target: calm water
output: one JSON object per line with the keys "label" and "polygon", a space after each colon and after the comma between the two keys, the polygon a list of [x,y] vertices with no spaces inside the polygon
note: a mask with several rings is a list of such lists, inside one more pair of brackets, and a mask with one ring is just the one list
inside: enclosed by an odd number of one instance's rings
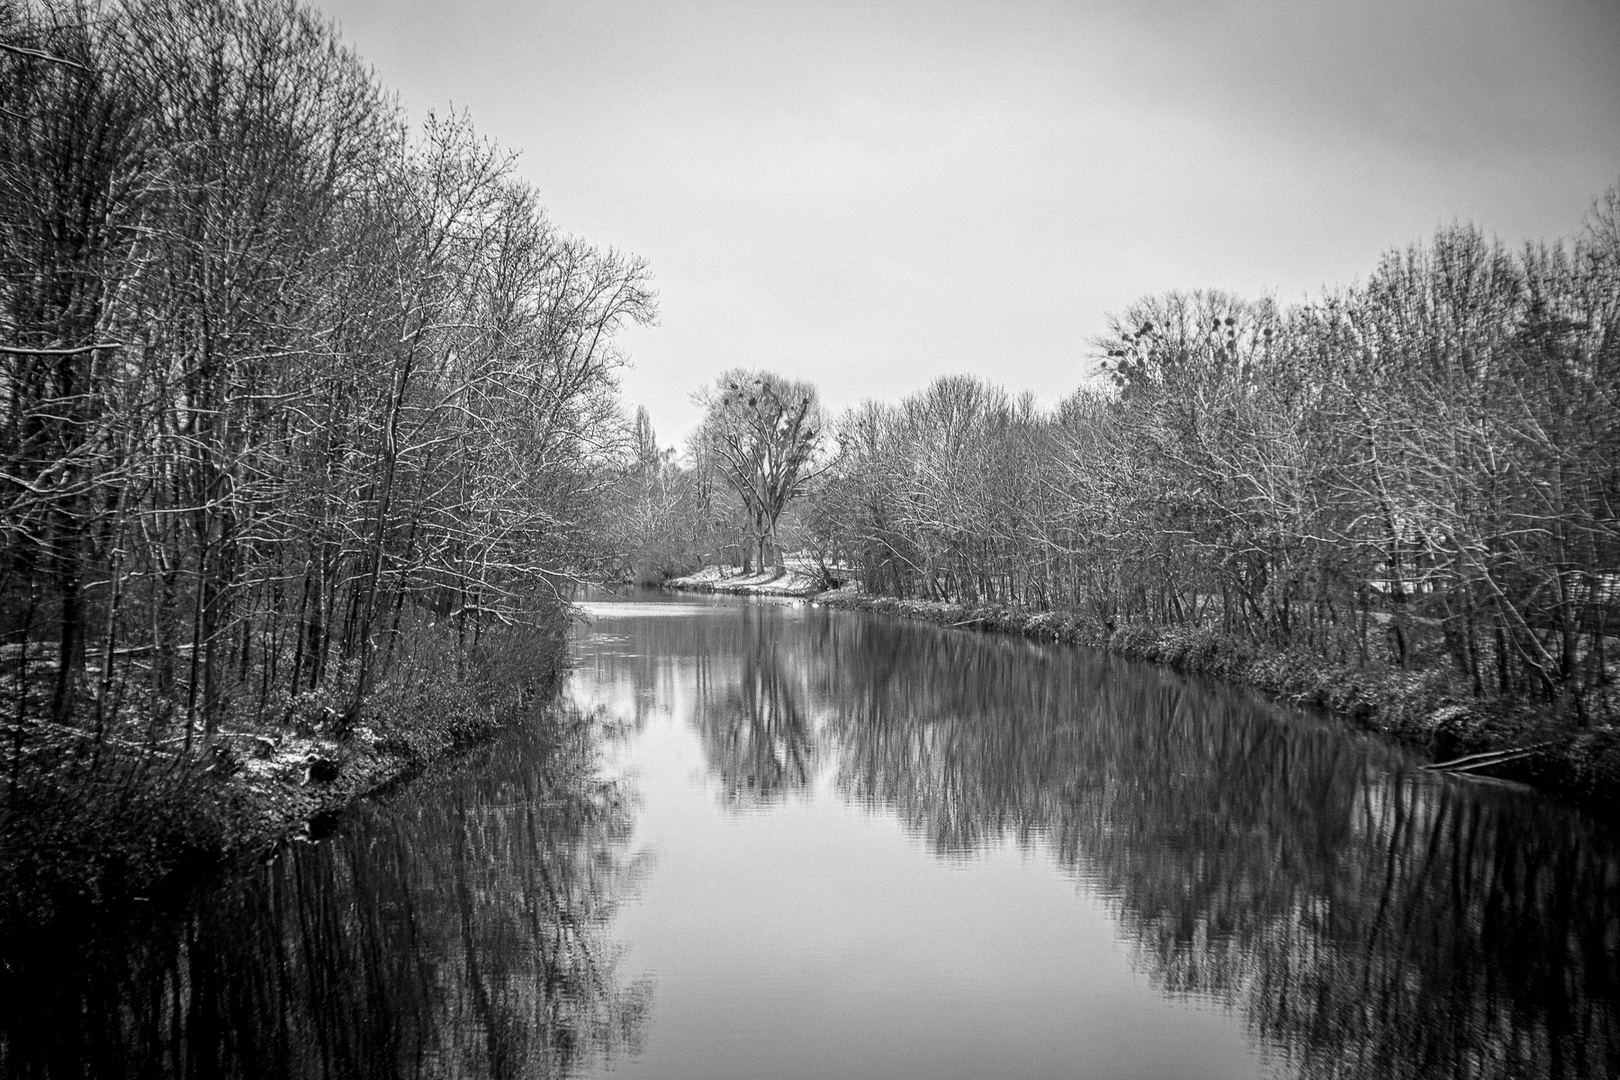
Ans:
{"label": "calm water", "polygon": [[1620,1074],[1620,850],[1613,828],[1518,790],[1429,776],[1399,750],[1237,692],[1072,650],[799,605],[657,598],[588,604],[570,694],[594,713],[559,739],[521,732],[348,818],[323,842],[292,845],[266,867],[186,903],[92,938],[6,944],[2,1030],[9,1071],[45,1075],[820,1077],[1600,1077]]}

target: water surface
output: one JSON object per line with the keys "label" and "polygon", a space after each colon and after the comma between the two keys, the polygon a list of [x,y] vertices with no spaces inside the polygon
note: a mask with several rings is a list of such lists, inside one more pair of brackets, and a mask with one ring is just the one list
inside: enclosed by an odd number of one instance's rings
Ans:
{"label": "water surface", "polygon": [[62,928],[5,946],[0,973],[0,1058],[9,1074],[49,1076],[1202,1077],[1599,1077],[1620,1074],[1620,851],[1613,828],[1529,792],[1426,774],[1400,749],[1244,693],[1079,650],[780,602],[654,597],[588,603],[568,692],[592,717],[560,732],[533,725],[346,817],[333,829],[228,882],[108,926]]}
{"label": "water surface", "polygon": [[628,724],[607,766],[640,796],[628,847],[652,866],[612,926],[627,968],[654,980],[654,1004],[639,1054],[611,1067],[626,1076],[1603,1076],[1616,1069],[1617,854],[1612,830],[1525,791],[1428,775],[1401,749],[1250,695],[1092,653],[797,604],[680,602],[590,605],[591,631],[579,639],[574,694]]}

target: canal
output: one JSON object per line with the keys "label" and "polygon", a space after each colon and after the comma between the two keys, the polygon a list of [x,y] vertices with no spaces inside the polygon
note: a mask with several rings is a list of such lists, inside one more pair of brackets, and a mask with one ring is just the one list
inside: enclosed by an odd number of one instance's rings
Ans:
{"label": "canal", "polygon": [[568,693],[581,715],[561,732],[520,731],[343,818],[332,830],[185,904],[59,950],[25,1007],[2,1020],[10,1070],[37,1075],[820,1077],[1600,1077],[1620,1073],[1620,846],[1610,824],[1514,787],[1430,775],[1404,750],[1244,692],[1079,650],[783,602],[649,595],[587,602]]}

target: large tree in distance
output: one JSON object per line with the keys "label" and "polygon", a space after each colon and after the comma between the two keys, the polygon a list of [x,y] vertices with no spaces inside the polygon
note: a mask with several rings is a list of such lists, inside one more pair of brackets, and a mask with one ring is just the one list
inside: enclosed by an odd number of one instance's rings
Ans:
{"label": "large tree in distance", "polygon": [[713,385],[696,396],[708,411],[694,441],[740,498],[760,568],[765,564],[767,544],[773,549],[776,569],[784,570],[777,523],[789,501],[802,494],[815,474],[814,463],[822,438],[824,415],[815,388],[807,383],[787,380],[768,372],[733,369],[722,374]]}

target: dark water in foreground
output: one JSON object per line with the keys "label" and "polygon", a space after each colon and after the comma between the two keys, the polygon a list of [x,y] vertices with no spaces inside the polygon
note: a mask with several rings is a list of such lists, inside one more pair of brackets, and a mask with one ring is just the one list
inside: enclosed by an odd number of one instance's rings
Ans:
{"label": "dark water in foreground", "polygon": [[8,1072],[45,1075],[820,1077],[1600,1077],[1620,1074],[1620,848],[1613,827],[1516,790],[1425,775],[1400,751],[1243,694],[1086,653],[866,616],[768,603],[653,600],[591,605],[571,693],[600,713],[559,740],[522,732],[349,818],[323,843],[293,845],[263,869],[104,937],[4,943],[2,1039]]}

